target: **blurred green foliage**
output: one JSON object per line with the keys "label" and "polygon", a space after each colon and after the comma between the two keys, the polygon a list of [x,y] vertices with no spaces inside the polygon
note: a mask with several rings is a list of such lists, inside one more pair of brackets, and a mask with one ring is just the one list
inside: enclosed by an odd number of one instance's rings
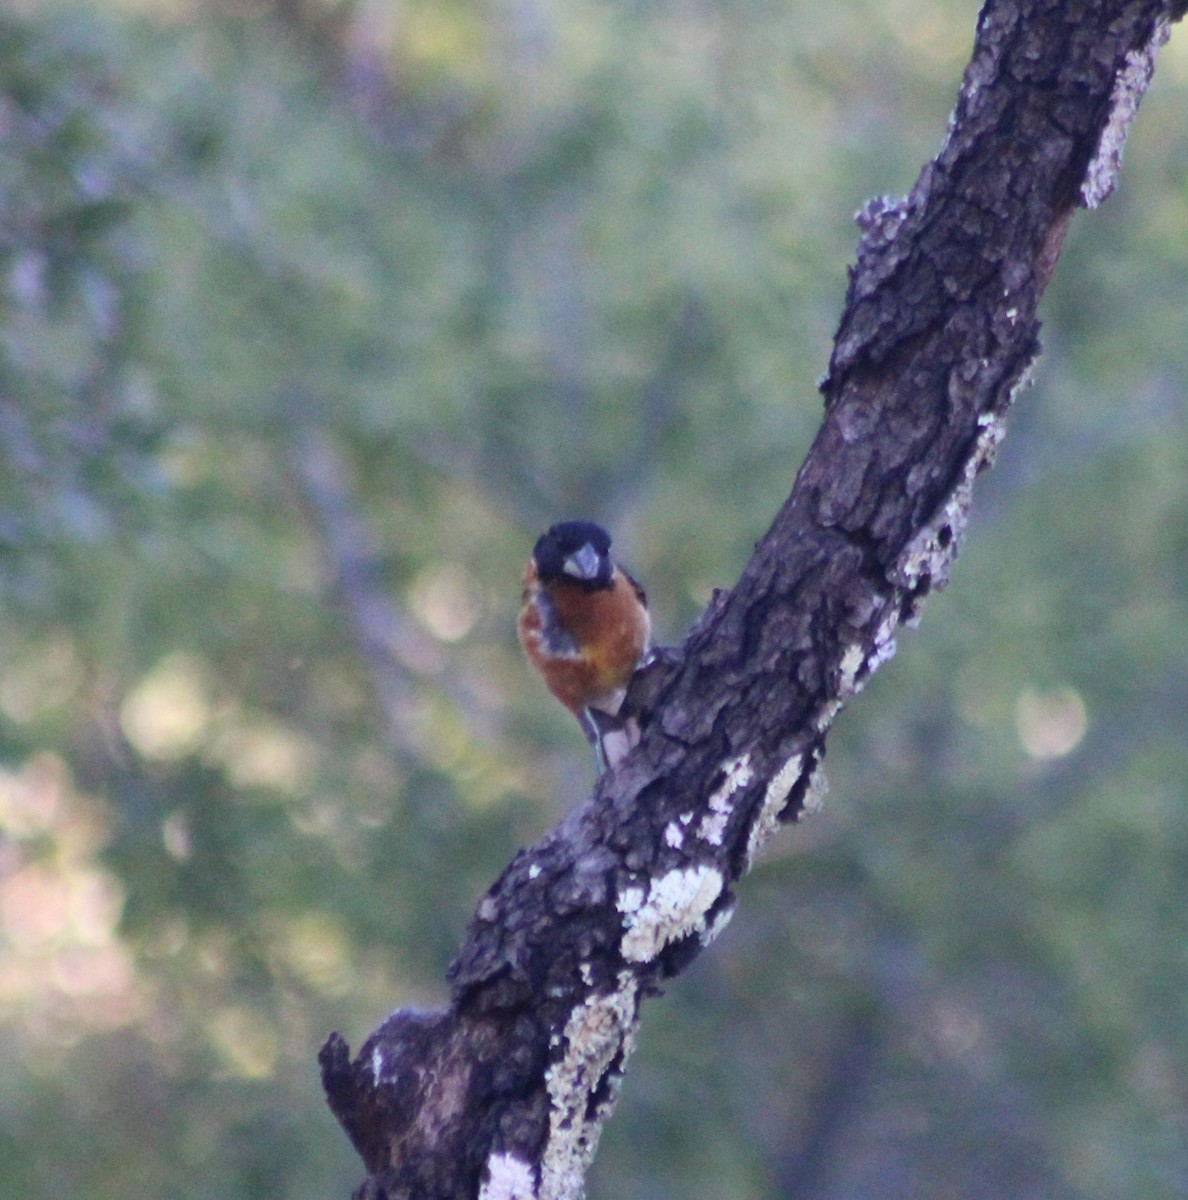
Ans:
{"label": "blurred green foliage", "polygon": [[[0,1198],[346,1196],[361,1170],[322,1103],[313,1056],[332,1027],[358,1042],[393,1006],[441,1001],[443,972],[476,899],[517,846],[535,838],[591,784],[585,743],[521,665],[513,631],[520,563],[538,528],[563,515],[601,518],[651,592],[663,638],[675,642],[714,586],[728,586],[786,492],[819,416],[811,383],[824,367],[854,239],[850,215],[869,194],[905,192],[939,142],[972,35],[971,4],[558,2],[78,3],[11,5],[0,27]],[[731,932],[645,1014],[641,1046],[590,1181],[593,1198],[1181,1197],[1188,1182],[1188,959],[1182,930],[1188,872],[1188,452],[1185,441],[1188,53],[1177,30],[1136,126],[1119,195],[1076,225],[1046,305],[1047,354],[979,501],[956,581],[836,730],[825,811],[786,835],[746,884]]]}

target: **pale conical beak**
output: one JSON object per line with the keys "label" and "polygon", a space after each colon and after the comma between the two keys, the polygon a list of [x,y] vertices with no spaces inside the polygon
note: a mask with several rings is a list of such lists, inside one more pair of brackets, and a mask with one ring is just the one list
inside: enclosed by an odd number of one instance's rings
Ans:
{"label": "pale conical beak", "polygon": [[564,574],[579,580],[586,581],[594,580],[598,576],[600,564],[599,554],[590,543],[585,543],[579,549],[564,560],[562,568]]}

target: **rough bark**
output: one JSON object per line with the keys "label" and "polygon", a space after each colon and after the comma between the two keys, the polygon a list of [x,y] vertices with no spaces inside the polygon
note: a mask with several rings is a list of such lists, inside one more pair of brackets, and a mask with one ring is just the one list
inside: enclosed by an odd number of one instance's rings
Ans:
{"label": "rough bark", "polygon": [[357,1197],[436,1200],[579,1197],[602,1123],[613,1109],[642,1000],[688,964],[726,924],[734,904],[733,887],[770,831],[811,807],[828,728],[840,707],[893,652],[896,627],[917,617],[926,594],[945,583],[964,531],[974,478],[993,461],[1008,407],[1038,351],[1037,307],[1074,208],[1095,206],[1113,186],[1127,129],[1172,21],[1181,17],[1185,0],[988,0],[945,145],[906,199],[873,201],[859,217],[863,234],[827,376],[824,423],[785,503],[733,590],[717,595],[682,645],[637,677],[628,699],[644,727],[639,748],[545,839],[518,854],[481,902],[450,972],[453,1000],[446,1011],[394,1013],[351,1060],[345,1041],[333,1034],[320,1055],[328,1100],[370,1172]]}

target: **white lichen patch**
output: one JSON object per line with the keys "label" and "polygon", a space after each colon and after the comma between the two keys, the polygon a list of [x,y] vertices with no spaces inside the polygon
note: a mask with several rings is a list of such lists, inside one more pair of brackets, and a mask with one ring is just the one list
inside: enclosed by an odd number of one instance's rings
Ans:
{"label": "white lichen patch", "polygon": [[479,1200],[532,1200],[535,1196],[535,1177],[532,1165],[515,1155],[508,1153],[500,1153],[489,1156],[486,1166],[486,1178],[481,1185],[478,1195]]}
{"label": "white lichen patch", "polygon": [[824,799],[828,792],[828,780],[822,767],[818,764],[814,769],[808,781],[802,804],[802,811],[806,816],[819,812],[823,805]]}
{"label": "white lichen patch", "polygon": [[735,906],[732,902],[721,907],[710,921],[702,937],[703,946],[709,946],[721,933],[729,923],[734,914]]}
{"label": "white lichen patch", "polygon": [[634,1047],[636,1000],[636,984],[629,971],[620,972],[615,991],[592,995],[572,1012],[563,1033],[564,1055],[547,1070],[545,1080],[550,1099],[549,1133],[541,1160],[539,1200],[580,1200],[584,1175],[595,1151],[601,1127],[617,1095],[616,1088],[607,1089],[607,1099],[591,1114],[588,1103],[616,1058],[625,1061]]}
{"label": "white lichen patch", "polygon": [[528,876],[529,880],[534,880],[540,876],[542,869],[538,863],[532,863],[528,870]]}
{"label": "white lichen patch", "polygon": [[636,903],[637,888],[626,888],[618,903],[619,911],[624,914],[624,933],[620,948],[623,958],[631,962],[647,962],[653,960],[666,945],[693,934],[705,934],[706,915],[725,888],[725,878],[714,866],[702,865],[669,871],[652,882],[644,901]]}
{"label": "white lichen patch", "polygon": [[[888,635],[876,641],[873,652],[868,663],[867,679],[895,655],[897,648],[896,638]],[[866,684],[864,679],[857,690]]]}
{"label": "white lichen patch", "polygon": [[[966,474],[970,480],[986,466],[992,464],[996,455],[998,446],[1005,437],[1006,429],[1005,422],[1002,417],[991,413],[982,413],[978,419],[979,433],[971,460],[967,467]],[[1021,387],[1028,385],[1031,381],[1029,365],[1024,371],[1011,393],[1013,397]]]}
{"label": "white lichen patch", "polygon": [[853,694],[856,690],[855,681],[865,659],[864,649],[860,643],[855,642],[850,644],[842,655],[840,664],[839,695],[843,698]]}
{"label": "white lichen patch", "polygon": [[643,887],[632,885],[623,889],[617,901],[617,907],[620,912],[626,914],[632,914],[638,911],[642,906],[647,893]]}
{"label": "white lichen patch", "polygon": [[894,635],[899,623],[899,613],[892,607],[886,613],[875,630],[872,653],[868,668],[868,674],[872,674],[896,653],[896,644]]}
{"label": "white lichen patch", "polygon": [[685,835],[684,830],[679,822],[675,821],[670,821],[666,826],[663,834],[665,843],[671,848],[676,849],[680,848],[683,844]]}
{"label": "white lichen patch", "polygon": [[[899,616],[897,608],[893,606],[886,606],[875,630],[868,649],[860,642],[851,643],[844,651],[839,664],[838,699],[844,700],[861,692],[872,675],[896,653],[894,633],[898,625]],[[819,722],[819,729],[832,720],[837,711],[836,707],[823,712],[824,723]],[[868,618],[875,616],[873,607],[864,615]]]}
{"label": "white lichen patch", "polygon": [[377,1044],[372,1053],[371,1064],[374,1083],[378,1086],[382,1081],[384,1064],[384,1057],[381,1049]]}
{"label": "white lichen patch", "polygon": [[965,531],[975,478],[982,469],[993,461],[998,445],[1005,435],[1005,426],[1001,418],[984,413],[978,420],[979,432],[973,451],[966,462],[960,480],[938,512],[923,526],[901,554],[890,574],[894,583],[912,590],[926,578],[932,587],[942,587],[947,582],[949,570]]}
{"label": "white lichen patch", "polygon": [[747,865],[749,869],[762,845],[778,827],[780,814],[794,785],[804,769],[805,757],[802,753],[790,757],[769,780],[761,806],[748,836],[747,855]]}
{"label": "white lichen patch", "polygon": [[719,769],[724,777],[723,781],[710,797],[707,804],[709,810],[702,820],[697,831],[698,837],[712,845],[721,846],[727,823],[734,809],[735,797],[754,779],[748,752],[740,756],[723,763]]}
{"label": "white lichen patch", "polygon": [[1101,134],[1095,156],[1088,166],[1081,187],[1081,199],[1086,208],[1093,209],[1113,191],[1121,166],[1123,151],[1130,126],[1153,75],[1156,55],[1170,35],[1170,23],[1165,17],[1156,22],[1151,39],[1146,46],[1128,53],[1123,68],[1117,75],[1110,101],[1109,116]]}
{"label": "white lichen patch", "polygon": [[818,711],[815,721],[815,726],[818,731],[823,732],[829,728],[842,706],[839,699],[829,699]]}

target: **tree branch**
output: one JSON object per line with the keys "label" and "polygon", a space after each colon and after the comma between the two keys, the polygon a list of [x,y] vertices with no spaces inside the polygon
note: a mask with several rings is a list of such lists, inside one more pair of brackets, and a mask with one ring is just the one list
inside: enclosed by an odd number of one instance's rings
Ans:
{"label": "tree branch", "polygon": [[1037,303],[1054,268],[1073,208],[1096,205],[1114,186],[1124,136],[1182,0],[990,0],[983,11],[947,141],[905,200],[872,202],[859,216],[863,234],[823,392],[825,421],[782,509],[732,591],[718,594],[682,646],[637,676],[627,700],[645,730],[639,748],[542,842],[519,853],[481,902],[450,973],[453,1001],[445,1012],[394,1014],[369,1038],[353,1063],[344,1040],[333,1034],[321,1053],[326,1095],[371,1173],[359,1197],[515,1200],[579,1197],[602,1123],[612,1111],[643,999],[689,963],[724,926],[734,907],[733,887],[771,830],[811,807],[828,728],[842,705],[893,652],[897,625],[917,618],[926,594],[945,583],[965,530],[974,478],[992,462],[1007,410],[1038,351]]}

